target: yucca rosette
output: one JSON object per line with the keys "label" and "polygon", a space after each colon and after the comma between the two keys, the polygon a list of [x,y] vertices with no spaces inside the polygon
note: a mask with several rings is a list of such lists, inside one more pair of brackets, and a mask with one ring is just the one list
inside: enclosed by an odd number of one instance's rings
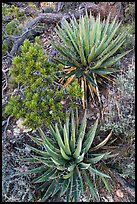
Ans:
{"label": "yucca rosette", "polygon": [[116,16],[110,23],[110,15],[101,22],[99,14],[95,19],[90,12],[90,16],[86,11],[86,15],[79,18],[79,23],[74,16],[70,21],[70,24],[65,18],[62,22],[61,26],[57,25],[56,33],[61,41],[52,42],[52,44],[59,53],[61,57],[56,57],[54,61],[61,63],[65,66],[64,70],[65,74],[60,80],[60,82],[67,86],[78,77],[83,93],[82,102],[84,110],[87,106],[88,94],[95,102],[95,97],[97,97],[98,101],[101,102],[100,95],[100,88],[109,82],[113,81],[114,76],[112,76],[113,73],[119,71],[119,67],[116,67],[116,62],[126,55],[129,51],[123,53],[119,53],[120,46],[122,46],[126,39],[127,32],[118,34],[118,30],[121,23],[116,20]]}
{"label": "yucca rosette", "polygon": [[93,140],[94,140],[98,124],[98,118],[94,123],[92,127],[87,132],[87,115],[86,110],[83,118],[80,124],[78,114],[77,108],[75,113],[72,109],[67,118],[65,123],[60,121],[60,124],[50,125],[49,129],[51,134],[51,138],[43,132],[41,128],[37,129],[39,130],[40,138],[35,137],[31,136],[30,137],[35,143],[41,147],[41,149],[35,148],[28,145],[28,148],[34,153],[31,158],[23,158],[24,161],[28,162],[41,163],[42,165],[36,168],[23,172],[24,174],[33,173],[39,173],[40,175],[35,178],[32,182],[42,185],[38,189],[44,189],[43,198],[42,196],[41,202],[45,201],[50,197],[54,197],[57,193],[60,196],[66,195],[66,202],[75,201],[79,201],[81,195],[84,191],[84,185],[86,184],[91,192],[91,193],[96,200],[98,200],[98,194],[92,176],[96,175],[100,177],[106,186],[108,187],[107,179],[111,177],[110,176],[96,168],[96,163],[111,156],[110,153],[96,153],[95,151],[99,149],[106,144],[111,135],[112,130],[106,138],[106,139],[97,145],[93,145]]}

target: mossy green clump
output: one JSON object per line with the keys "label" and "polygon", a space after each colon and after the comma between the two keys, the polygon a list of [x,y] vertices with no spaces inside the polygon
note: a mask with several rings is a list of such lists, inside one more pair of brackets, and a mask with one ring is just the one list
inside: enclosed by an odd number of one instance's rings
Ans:
{"label": "mossy green clump", "polygon": [[[11,76],[14,81],[22,86],[21,91],[18,95],[14,96],[10,99],[8,104],[5,109],[5,114],[11,114],[17,118],[23,118],[25,122],[24,124],[32,128],[36,128],[44,124],[48,124],[52,121],[58,120],[59,117],[64,117],[63,106],[62,102],[68,95],[71,91],[71,95],[74,100],[79,96],[79,86],[76,82],[70,88],[67,93],[63,86],[59,86],[58,79],[59,75],[62,71],[62,65],[58,64],[58,65],[52,62],[48,61],[48,57],[45,55],[43,47],[40,45],[40,41],[38,37],[35,38],[35,43],[31,43],[29,40],[25,40],[23,45],[21,48],[21,55],[14,57],[12,67],[10,71]],[[76,87],[78,87],[78,91],[77,92]]]}

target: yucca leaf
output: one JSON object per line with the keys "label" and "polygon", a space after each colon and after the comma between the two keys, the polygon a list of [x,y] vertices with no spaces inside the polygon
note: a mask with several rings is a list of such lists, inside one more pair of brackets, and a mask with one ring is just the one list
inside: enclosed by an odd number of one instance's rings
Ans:
{"label": "yucca leaf", "polygon": [[77,137],[79,124],[79,119],[78,108],[76,108],[76,114],[75,112],[76,116],[76,139]]}
{"label": "yucca leaf", "polygon": [[85,110],[83,120],[82,118],[81,124],[79,130],[79,136],[78,141],[81,137],[82,139],[82,141],[84,137],[87,124],[87,110]]}
{"label": "yucca leaf", "polygon": [[67,33],[70,39],[74,46],[75,50],[79,53],[79,51],[77,45],[74,40],[74,36],[72,28],[70,27],[68,22],[65,20],[64,19],[65,30]]}
{"label": "yucca leaf", "polygon": [[100,43],[100,45],[96,48],[94,57],[96,58],[97,56],[101,54],[105,46],[104,45],[105,42],[108,36],[106,34]]}
{"label": "yucca leaf", "polygon": [[21,161],[32,163],[42,163],[37,161],[39,160],[32,158],[20,158]]}
{"label": "yucca leaf", "polygon": [[55,186],[56,180],[53,180],[51,184],[48,188],[46,192],[42,198],[40,202],[45,202],[50,196],[55,188]]}
{"label": "yucca leaf", "polygon": [[89,53],[89,43],[88,36],[89,32],[88,23],[87,17],[88,19],[87,15],[86,18],[84,18],[82,17],[81,21],[83,33],[83,40],[85,49],[86,59]]}
{"label": "yucca leaf", "polygon": [[[71,155],[71,153],[69,143],[69,126],[68,128],[69,124],[66,123],[65,125],[64,123],[64,130],[63,128],[64,138],[65,147],[66,151],[70,154],[67,155]],[[69,121],[67,122],[69,123]],[[66,126],[67,126],[67,127],[66,128]]]}
{"label": "yucca leaf", "polygon": [[41,159],[45,161],[50,161],[51,156],[49,154],[48,157],[42,156],[30,155],[34,158],[35,157],[37,159]]}
{"label": "yucca leaf", "polygon": [[101,178],[102,180],[105,185],[105,186],[108,191],[109,193],[110,191],[110,187],[108,182],[106,178],[102,177]]}
{"label": "yucca leaf", "polygon": [[117,21],[116,23],[117,16],[115,16],[115,17],[111,23],[108,30],[108,33],[111,34],[114,28],[115,26],[116,28]]}
{"label": "yucca leaf", "polygon": [[50,177],[50,179],[57,179],[59,177],[59,173],[56,169],[55,171]]}
{"label": "yucca leaf", "polygon": [[64,85],[64,87],[66,87],[71,84],[71,83],[74,79],[76,75],[74,75],[76,74],[72,75],[69,77],[67,79]]}
{"label": "yucca leaf", "polygon": [[74,15],[73,18],[71,21],[71,23],[72,27],[76,29],[77,31],[79,28],[79,26],[77,21]]}
{"label": "yucca leaf", "polygon": [[70,181],[69,187],[66,192],[66,200],[67,202],[71,202],[71,196],[72,192],[73,180],[73,176],[71,176]]}
{"label": "yucca leaf", "polygon": [[73,75],[77,73],[78,70],[76,68],[75,70],[71,70],[73,71],[67,73],[66,75],[67,79],[68,77]]}
{"label": "yucca leaf", "polygon": [[76,140],[75,135],[75,125],[74,116],[74,112],[72,109],[71,114],[71,136],[70,143],[71,151],[74,152],[75,148],[75,144]]}
{"label": "yucca leaf", "polygon": [[59,191],[60,191],[61,185],[62,187],[62,183],[65,181],[60,177],[61,178],[57,179],[57,181],[55,185],[55,188],[52,194],[52,197],[56,195],[55,194]]}
{"label": "yucca leaf", "polygon": [[58,53],[59,52],[64,56],[70,60],[70,62],[74,63],[76,67],[81,67],[80,63],[78,62],[76,58],[75,53],[71,54],[72,50],[70,53],[70,49],[68,52],[68,49],[67,49],[60,44],[57,45],[59,46],[56,45],[57,43],[56,41],[56,44],[53,42],[52,41],[52,45],[56,48],[57,51],[58,49]]}
{"label": "yucca leaf", "polygon": [[[64,140],[66,136],[66,139],[69,146],[69,136],[70,132],[69,134],[69,129],[70,115],[70,110],[67,114],[66,118],[66,122],[64,128],[65,131],[63,132],[66,134],[64,138]],[[64,141],[65,143],[65,140]]]}
{"label": "yucca leaf", "polygon": [[[94,43],[96,35],[96,24],[94,19],[93,18],[92,16],[91,18],[93,22],[92,27],[90,29],[90,49],[91,49]],[[93,25],[94,25],[94,26],[93,27]]]}
{"label": "yucca leaf", "polygon": [[125,36],[127,35],[123,34],[125,35],[119,35],[113,40],[108,44],[110,45],[104,44],[104,48],[102,52],[97,58],[98,59],[99,57],[99,59],[103,57],[105,54],[109,52],[117,46],[124,40],[125,40]]}
{"label": "yucca leaf", "polygon": [[71,177],[72,175],[73,177],[73,173],[74,171],[73,170],[71,171],[62,177],[65,179],[67,179]]}
{"label": "yucca leaf", "polygon": [[81,162],[84,158],[84,153],[81,153],[83,154],[78,157],[77,158],[77,163]]}
{"label": "yucca leaf", "polygon": [[[53,140],[49,141],[51,140],[47,137],[49,136],[46,136],[41,128],[38,128],[39,133],[44,140],[46,145],[53,151],[57,152],[58,154],[59,150],[56,148],[55,147],[53,144]],[[52,143],[51,144],[51,142],[52,142]]]}
{"label": "yucca leaf", "polygon": [[54,61],[62,64],[66,66],[73,66],[71,67],[75,66],[75,64],[67,60],[59,58],[55,58],[54,60],[56,60]]}
{"label": "yucca leaf", "polygon": [[98,170],[93,168],[93,167],[90,166],[88,169],[89,171],[93,173],[102,177],[109,178],[111,177],[107,175]]}
{"label": "yucca leaf", "polygon": [[39,162],[43,164],[44,164],[49,167],[53,167],[53,162],[49,160],[48,160],[44,157],[40,157],[34,156],[32,155],[33,158]]}
{"label": "yucca leaf", "polygon": [[127,51],[123,53],[116,55],[118,56],[108,58],[101,66],[102,67],[106,67],[110,66],[114,64],[120,59],[126,55],[130,52],[132,51],[130,50],[128,51]]}
{"label": "yucca leaf", "polygon": [[31,183],[36,183],[48,181],[49,180],[49,176],[51,176],[55,170],[56,169],[53,169],[49,168],[46,172],[38,177],[37,177],[31,181],[33,182]]}
{"label": "yucca leaf", "polygon": [[82,35],[83,31],[82,30],[82,26],[83,25],[79,24],[79,32],[80,32],[77,40],[78,40],[79,49],[79,53],[81,62],[85,67],[87,64],[84,52],[84,47]]}
{"label": "yucca leaf", "polygon": [[86,9],[85,23],[86,31],[86,37],[87,35],[85,44],[87,44],[87,51],[86,60],[88,55],[89,55],[90,47],[90,43],[89,45],[90,39],[90,23],[87,11]]}
{"label": "yucca leaf", "polygon": [[81,173],[79,170],[79,169],[76,165],[76,171],[78,178],[78,187],[80,191],[81,194],[84,192],[83,181]]}
{"label": "yucca leaf", "polygon": [[63,135],[63,127],[61,119],[59,117],[59,120],[58,118],[60,131]]}
{"label": "yucca leaf", "polygon": [[121,21],[114,29],[110,34],[108,40],[106,41],[106,45],[110,44],[109,43],[115,35],[121,23]]}
{"label": "yucca leaf", "polygon": [[36,153],[45,157],[46,158],[50,158],[50,157],[48,153],[48,152],[37,149],[29,145],[26,145],[29,149]]}
{"label": "yucca leaf", "polygon": [[96,36],[95,43],[96,47],[97,47],[100,41],[101,32],[100,19],[100,13],[97,17],[96,22]]}
{"label": "yucca leaf", "polygon": [[43,139],[34,137],[30,135],[27,133],[28,136],[38,145],[42,146],[43,148]]}
{"label": "yucca leaf", "polygon": [[92,72],[98,74],[103,75],[101,74],[105,75],[116,72],[119,72],[120,70],[116,68],[110,68],[106,67],[108,68],[98,68],[94,70],[92,70]]}
{"label": "yucca leaf", "polygon": [[92,158],[90,158],[86,159],[86,162],[93,164],[98,162],[104,157],[105,157],[106,154],[102,154],[96,157]]}
{"label": "yucca leaf", "polygon": [[92,62],[93,59],[95,55],[95,51],[96,45],[94,45],[91,49],[91,50],[88,56],[88,63]]}
{"label": "yucca leaf", "polygon": [[105,23],[104,22],[104,26],[105,24],[102,37],[103,39],[104,37],[107,33],[108,30],[110,17],[111,13],[110,12]]}
{"label": "yucca leaf", "polygon": [[66,152],[65,150],[65,146],[62,140],[62,138],[59,131],[57,122],[55,125],[56,135],[57,136],[55,136],[59,146]]}
{"label": "yucca leaf", "polygon": [[85,109],[85,93],[84,84],[84,80],[82,76],[81,81],[81,85],[82,99],[83,109]]}
{"label": "yucca leaf", "polygon": [[92,127],[89,131],[86,136],[86,140],[84,141],[83,146],[82,148],[84,153],[87,153],[89,149],[90,148],[92,143],[94,139],[98,124],[98,119],[97,119]]}
{"label": "yucca leaf", "polygon": [[36,185],[36,191],[43,191],[48,188],[49,184],[50,186],[51,181],[46,181],[48,182],[45,182],[41,184],[40,183],[37,187]]}
{"label": "yucca leaf", "polygon": [[78,141],[77,147],[73,155],[75,157],[73,158],[78,158],[78,157],[80,154],[82,146],[82,140],[84,139],[80,138]]}
{"label": "yucca leaf", "polygon": [[74,202],[78,202],[79,200],[79,195],[78,184],[76,170],[73,175],[73,185],[72,189]]}
{"label": "yucca leaf", "polygon": [[58,159],[58,160],[51,158],[51,159],[55,165],[56,163],[57,167],[59,165],[65,165],[66,161],[63,159]]}
{"label": "yucca leaf", "polygon": [[63,181],[62,189],[61,190],[60,196],[63,196],[66,192],[68,188],[70,183],[70,179],[67,179]]}
{"label": "yucca leaf", "polygon": [[75,167],[74,161],[68,168],[68,171],[73,171]]}
{"label": "yucca leaf", "polygon": [[90,148],[89,152],[94,151],[100,148],[105,145],[111,136],[112,134],[112,129],[111,131],[108,136],[107,136],[105,140],[104,140],[96,146],[92,148]]}
{"label": "yucca leaf", "polygon": [[78,164],[79,168],[84,169],[88,169],[90,166],[90,164],[82,162]]}
{"label": "yucca leaf", "polygon": [[49,146],[45,144],[45,147],[50,156],[52,156],[52,157],[57,159],[61,158],[61,154],[59,154],[52,150]]}
{"label": "yucca leaf", "polygon": [[44,165],[43,166],[37,167],[30,170],[25,171],[23,172],[19,172],[19,176],[21,174],[25,174],[24,175],[33,173],[42,172],[48,170],[48,167]]}
{"label": "yucca leaf", "polygon": [[[91,74],[84,73],[84,75],[85,75],[87,80],[94,86],[96,87],[97,85],[94,80],[90,75]],[[92,69],[91,68],[91,70],[92,70]]]}
{"label": "yucca leaf", "polygon": [[50,124],[49,127],[50,131],[52,135],[52,137],[53,135],[55,139],[57,139],[56,134],[55,128],[54,128],[52,124]]}
{"label": "yucca leaf", "polygon": [[98,196],[96,190],[93,185],[87,174],[86,170],[83,170],[83,174],[86,182],[88,185],[91,192],[94,197],[98,200]]}
{"label": "yucca leaf", "polygon": [[67,160],[71,160],[71,157],[68,156],[60,146],[60,148],[61,154],[64,159]]}
{"label": "yucca leaf", "polygon": [[100,60],[93,68],[92,66],[92,70],[96,69],[100,67],[104,61],[114,54],[121,46],[124,42],[126,40],[123,41],[117,46],[113,49]]}
{"label": "yucca leaf", "polygon": [[58,35],[63,41],[68,48],[68,49],[73,47],[73,45],[71,41],[69,39],[67,35],[65,35],[65,31],[64,33],[61,28],[57,25],[58,31],[55,27],[55,31]]}
{"label": "yucca leaf", "polygon": [[59,171],[63,171],[67,169],[66,168],[65,166],[56,166],[56,167]]}

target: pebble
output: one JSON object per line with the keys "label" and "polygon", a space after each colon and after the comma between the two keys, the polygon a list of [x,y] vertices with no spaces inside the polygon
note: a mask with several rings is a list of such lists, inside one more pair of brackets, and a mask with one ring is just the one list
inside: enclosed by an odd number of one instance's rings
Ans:
{"label": "pebble", "polygon": [[116,195],[121,198],[123,198],[123,193],[120,189],[116,191]]}

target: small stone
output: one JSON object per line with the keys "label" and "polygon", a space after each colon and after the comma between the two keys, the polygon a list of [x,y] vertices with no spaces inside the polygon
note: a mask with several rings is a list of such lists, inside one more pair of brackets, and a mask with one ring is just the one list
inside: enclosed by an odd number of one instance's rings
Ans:
{"label": "small stone", "polygon": [[62,100],[61,103],[63,105],[67,102]]}
{"label": "small stone", "polygon": [[16,128],[13,130],[13,134],[15,135],[19,135],[20,133],[20,129]]}
{"label": "small stone", "polygon": [[11,135],[12,133],[12,131],[8,129],[7,132],[8,135]]}
{"label": "small stone", "polygon": [[111,197],[113,196],[108,196],[107,194],[106,198],[107,196],[108,202],[114,202],[113,198]]}
{"label": "small stone", "polygon": [[19,130],[25,132],[23,133],[31,131],[33,129],[29,128],[26,128],[23,124],[24,121],[21,119],[19,119],[16,123],[18,128],[21,129]]}
{"label": "small stone", "polygon": [[120,189],[116,191],[116,195],[121,198],[123,198],[123,193]]}

